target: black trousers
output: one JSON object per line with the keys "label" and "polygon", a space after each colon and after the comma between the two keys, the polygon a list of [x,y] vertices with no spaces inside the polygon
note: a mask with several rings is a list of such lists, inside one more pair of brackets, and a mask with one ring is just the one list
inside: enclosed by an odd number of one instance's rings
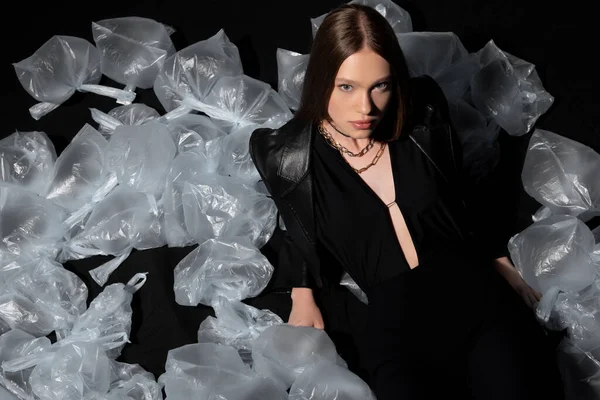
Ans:
{"label": "black trousers", "polygon": [[398,399],[432,399],[458,396],[462,399],[501,400],[564,399],[562,383],[551,341],[530,310],[501,276],[491,268],[476,262],[446,258],[441,262],[428,262],[394,279],[377,285],[369,291],[369,308],[367,341],[368,365],[370,384],[379,400]]}

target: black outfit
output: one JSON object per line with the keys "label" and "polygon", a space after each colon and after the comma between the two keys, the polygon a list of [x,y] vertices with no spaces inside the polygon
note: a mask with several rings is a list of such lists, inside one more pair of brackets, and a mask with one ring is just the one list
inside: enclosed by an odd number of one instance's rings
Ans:
{"label": "black outfit", "polygon": [[[353,320],[362,363],[368,368],[371,384],[379,400],[398,399],[435,398],[439,395],[460,394],[462,398],[508,399],[561,398],[562,386],[554,361],[554,349],[545,347],[543,331],[523,302],[501,276],[492,269],[490,260],[507,254],[507,237],[498,221],[490,221],[494,212],[479,219],[468,205],[473,203],[462,175],[460,144],[451,126],[446,99],[438,85],[429,77],[411,78],[405,94],[411,101],[407,104],[409,112],[401,140],[390,144],[397,202],[407,223],[419,257],[419,266],[410,270],[396,237],[387,208],[370,189],[321,138],[312,124],[295,119],[278,129],[257,129],[250,138],[250,154],[285,223],[286,232],[278,247],[278,267],[274,276],[274,285],[284,288],[309,287],[316,289],[317,297],[339,283],[339,265],[348,272],[368,296],[370,305],[363,325]],[[336,324],[337,315],[326,306],[324,316],[327,327],[329,314]]]}
{"label": "black outfit", "polygon": [[[314,144],[313,168],[317,238],[339,261],[369,297],[369,325],[365,346],[372,385],[379,400],[392,399],[428,399],[434,396],[456,394],[477,399],[510,399],[561,398],[560,379],[543,331],[521,300],[478,251],[472,239],[465,239],[470,227],[464,206],[449,183],[445,182],[421,151],[409,140],[403,139],[390,143],[389,149],[396,192],[396,202],[402,212],[419,257],[419,266],[411,270],[398,243],[388,208],[361,178],[321,136],[317,135]],[[541,385],[542,379],[553,383]]]}

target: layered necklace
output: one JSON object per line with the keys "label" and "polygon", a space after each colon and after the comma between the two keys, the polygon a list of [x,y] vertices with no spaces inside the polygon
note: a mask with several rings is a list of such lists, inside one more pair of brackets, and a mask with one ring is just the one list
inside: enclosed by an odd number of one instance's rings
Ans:
{"label": "layered necklace", "polygon": [[318,126],[318,130],[320,134],[324,137],[329,145],[340,152],[340,153],[344,159],[356,173],[360,174],[375,165],[379,161],[385,150],[386,144],[384,141],[381,145],[375,156],[372,160],[370,164],[364,167],[358,169],[351,165],[343,156],[345,154],[351,157],[361,157],[365,155],[374,145],[374,139],[372,136],[369,142],[362,150],[357,153],[353,153],[334,139],[324,126],[322,122]]}

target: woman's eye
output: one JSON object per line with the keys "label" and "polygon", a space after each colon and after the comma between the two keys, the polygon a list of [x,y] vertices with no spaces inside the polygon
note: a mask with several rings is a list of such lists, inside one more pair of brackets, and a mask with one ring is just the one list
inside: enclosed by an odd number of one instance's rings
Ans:
{"label": "woman's eye", "polygon": [[343,91],[347,91],[351,90],[352,86],[347,84],[343,84],[339,85],[339,88]]}
{"label": "woman's eye", "polygon": [[380,90],[384,90],[388,88],[388,82],[382,82],[378,84],[377,83],[376,88]]}

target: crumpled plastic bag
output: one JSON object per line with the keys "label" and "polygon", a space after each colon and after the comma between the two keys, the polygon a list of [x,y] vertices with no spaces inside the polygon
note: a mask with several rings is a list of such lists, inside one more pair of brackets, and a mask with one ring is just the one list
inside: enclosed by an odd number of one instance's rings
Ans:
{"label": "crumpled plastic bag", "polygon": [[192,114],[185,114],[168,122],[168,126],[177,148],[177,154],[188,153],[193,153],[202,158],[206,158],[206,163],[202,162],[201,172],[204,173],[216,171],[216,159],[221,141],[227,134],[224,130],[208,117],[202,115]]}
{"label": "crumpled plastic bag", "polygon": [[60,249],[60,242],[66,231],[63,224],[67,214],[52,202],[29,191],[17,187],[5,186],[0,183],[0,269],[14,261],[39,257],[55,258]]}
{"label": "crumpled plastic bag", "polygon": [[285,324],[267,327],[254,342],[252,347],[253,369],[261,376],[272,379],[284,390],[289,389],[299,376],[308,369],[314,368],[315,364],[323,360],[344,367],[348,366],[338,354],[333,342],[325,331],[311,327],[295,326]]}
{"label": "crumpled plastic bag", "polygon": [[119,106],[114,108],[107,114],[95,108],[90,108],[92,118],[99,124],[98,131],[109,136],[115,130],[117,126],[124,125],[142,125],[147,122],[160,119],[160,114],[153,108],[141,103],[132,104]]}
{"label": "crumpled plastic bag", "polygon": [[[15,329],[0,335],[0,364],[13,360],[18,358],[46,352],[50,349],[51,345],[50,339],[46,337],[37,337],[17,329]],[[33,392],[29,380],[33,367],[28,368],[13,372],[6,372],[0,366],[0,388],[3,386],[20,399],[33,399]],[[4,400],[1,391],[0,398]]]}
{"label": "crumpled plastic bag", "polygon": [[125,85],[127,91],[134,92],[135,88],[148,89],[152,87],[158,74],[167,58],[176,52],[170,37],[172,30],[152,19],[134,16],[106,19],[92,23],[92,32],[94,41],[101,54],[101,72],[118,83]]}
{"label": "crumpled plastic bag", "polygon": [[64,343],[91,342],[101,345],[109,358],[116,359],[120,354],[127,341],[131,331],[132,315],[131,303],[134,295],[146,282],[146,273],[137,273],[126,284],[120,283],[114,283],[106,287],[90,304],[88,308],[75,323],[73,328],[63,340]]}
{"label": "crumpled plastic bag", "polygon": [[299,108],[302,95],[305,74],[308,64],[309,54],[302,54],[289,50],[278,48],[276,54],[278,77],[278,93],[291,110],[296,110]]}
{"label": "crumpled plastic bag", "polygon": [[183,109],[184,113],[192,110],[180,104],[181,99],[192,97],[200,101],[207,95],[218,78],[222,76],[234,76],[243,74],[243,67],[237,46],[232,44],[222,28],[216,34],[205,40],[197,42],[175,53],[166,60],[154,83],[154,92],[166,111],[178,113]]}
{"label": "crumpled plastic bag", "polygon": [[568,138],[546,130],[536,129],[531,136],[523,167],[521,176],[524,189],[527,193],[542,205],[543,209],[536,213],[535,220],[540,219],[545,208],[548,214],[575,216],[585,221],[600,213],[600,155],[587,146]]}
{"label": "crumpled plastic bag", "polygon": [[556,215],[537,221],[510,239],[508,245],[509,252],[515,266],[529,286],[543,294],[536,312],[541,321],[547,322],[560,292],[575,293],[592,284],[596,274],[596,270],[590,256],[594,250],[594,236],[584,222],[574,217],[560,215]]}
{"label": "crumpled plastic bag", "polygon": [[117,176],[118,184],[141,192],[160,197],[164,189],[166,176],[170,165],[176,154],[177,150],[167,126],[161,123],[152,121],[140,126],[132,125],[122,125],[117,127],[110,138],[106,151],[106,168]]}
{"label": "crumpled plastic bag", "polygon": [[118,186],[104,199],[95,206],[81,231],[71,239],[66,242],[60,255],[62,260],[79,259],[94,255],[115,255],[115,258],[89,271],[92,277],[101,287],[105,284],[112,273],[129,255],[134,248],[140,250],[161,247],[164,241],[158,206],[153,196],[136,191],[124,186]]}
{"label": "crumpled plastic bag", "polygon": [[36,121],[58,107],[72,96],[77,91],[93,92],[100,95],[112,97],[120,101],[133,101],[133,94],[117,89],[99,85],[98,84],[102,76],[101,67],[101,57],[98,49],[86,40],[78,37],[55,35],[46,42],[28,58],[13,64],[19,81],[25,90],[34,98],[40,102],[30,108],[30,114]]}
{"label": "crumpled plastic bag", "polygon": [[47,135],[43,132],[31,131],[33,132],[15,132],[0,141],[0,181],[5,185],[13,185],[30,191],[36,194],[42,194],[53,170],[54,163],[57,157],[56,151],[54,145]]}
{"label": "crumpled plastic bag", "polygon": [[292,385],[289,392],[289,400],[376,400],[376,397],[366,382],[346,368],[334,364],[329,361],[322,360],[305,369],[296,379]]}
{"label": "crumpled plastic bag", "polygon": [[220,76],[213,85],[210,91],[201,99],[197,97],[187,96],[180,101],[182,105],[201,112],[218,121],[226,130],[230,131],[250,125],[260,125],[277,128],[289,121],[293,116],[289,108],[279,95],[269,84],[246,75],[241,75],[234,76]]}
{"label": "crumpled plastic bag", "polygon": [[257,169],[250,155],[249,148],[250,137],[256,128],[255,126],[250,126],[235,130],[221,140],[220,144],[221,150],[221,156],[219,162],[218,172],[220,175],[233,177],[241,181],[250,185],[258,183],[261,179]]}
{"label": "crumpled plastic bag", "polygon": [[[61,265],[52,260],[40,258],[8,271],[0,271],[0,299],[7,295],[14,294],[22,296],[34,304],[35,309],[30,309],[33,313],[37,309],[44,316],[50,317],[51,326],[44,330],[70,330],[75,322],[86,309],[86,302],[88,294],[88,289],[78,276],[67,270]],[[31,333],[31,330],[22,328],[20,328]],[[38,320],[35,324],[39,324],[42,320]]]}
{"label": "crumpled plastic bag", "polygon": [[70,220],[66,223],[67,227],[71,227],[82,220],[96,202],[102,199],[117,184],[116,177],[111,176],[110,170],[106,166],[105,159],[108,142],[100,133],[89,124],[85,124],[59,156],[54,166],[51,177],[45,191],[45,197],[69,212],[77,214],[69,216]]}
{"label": "crumpled plastic bag", "polygon": [[198,343],[213,343],[228,346],[235,348],[246,365],[252,366],[252,346],[253,342],[267,327],[275,325],[283,324],[283,320],[277,315],[269,310],[259,310],[240,301],[230,301],[223,297],[219,297],[211,303],[214,309],[216,317],[209,316],[205,320],[201,322],[198,332]]}
{"label": "crumpled plastic bag", "polygon": [[168,400],[187,400],[195,398],[201,399],[244,400],[266,399],[273,400],[287,400],[288,396],[286,392],[278,387],[271,381],[257,375],[243,363],[235,348],[209,343],[189,344],[169,351],[165,368],[165,373],[159,377],[158,381],[164,388]]}
{"label": "crumpled plastic bag", "polygon": [[262,292],[267,285],[273,273],[273,267],[268,260],[258,249],[250,247],[246,241],[238,241],[209,239],[202,243],[179,262],[174,271],[174,282],[175,300],[179,305],[196,306],[200,304],[209,306],[221,296],[231,301],[239,301],[256,296]]}
{"label": "crumpled plastic bag", "polygon": [[545,90],[537,73],[534,65],[501,50],[497,47],[492,39],[477,53],[481,69],[472,77],[471,86],[471,97],[474,105],[487,117],[492,118],[509,134],[513,136],[523,136],[531,130],[539,117],[547,111],[554,102],[554,97]]}

